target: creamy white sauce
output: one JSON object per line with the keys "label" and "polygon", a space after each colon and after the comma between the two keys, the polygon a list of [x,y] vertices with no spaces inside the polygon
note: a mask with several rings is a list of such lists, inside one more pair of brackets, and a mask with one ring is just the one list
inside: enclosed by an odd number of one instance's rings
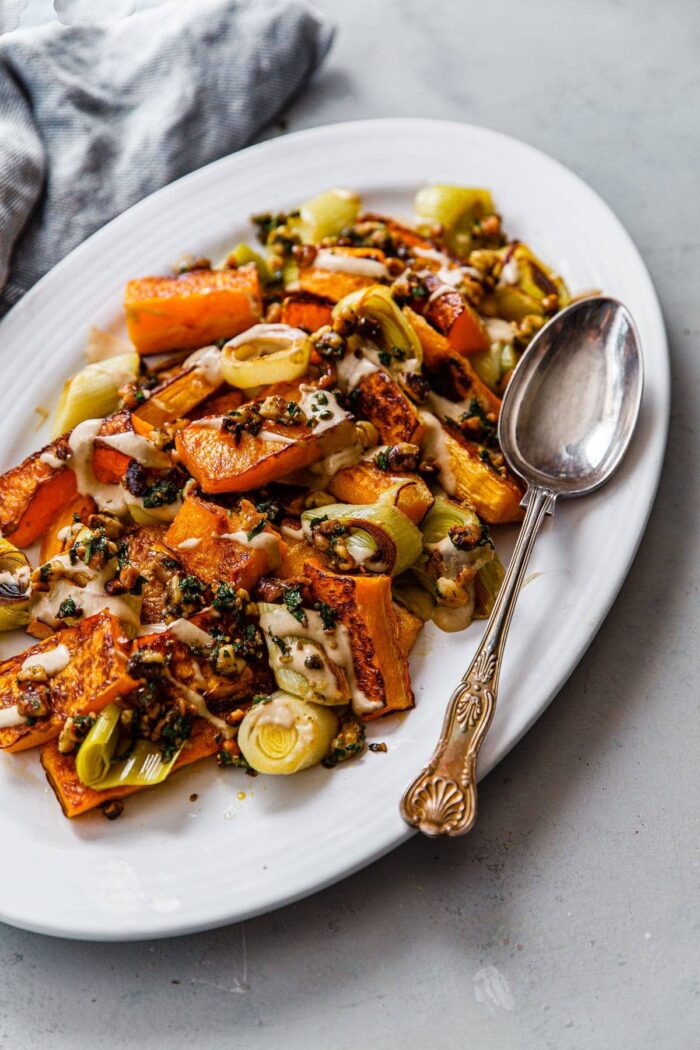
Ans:
{"label": "creamy white sauce", "polygon": [[[342,409],[334,395],[328,391],[320,391],[315,387],[300,385],[301,398],[298,404],[308,417],[316,421],[312,432],[316,435],[350,418],[346,412]],[[330,418],[320,418],[328,414]]]}
{"label": "creamy white sauce", "polygon": [[175,638],[179,641],[188,646],[198,648],[205,648],[212,645],[212,638],[208,633],[186,619],[181,618],[173,621],[167,626],[167,631]]}
{"label": "creamy white sauce", "polygon": [[354,466],[364,458],[364,447],[357,442],[330,454],[323,459],[308,468],[309,474],[314,476],[314,488],[317,484],[317,479],[321,478],[322,488],[329,481],[341,470]]}
{"label": "creamy white sauce", "polygon": [[338,272],[381,279],[389,276],[388,270],[384,263],[378,260],[370,258],[348,255],[330,250],[323,249],[318,251],[313,263],[314,268],[332,272]]}
{"label": "creamy white sauce", "polygon": [[32,667],[41,667],[49,678],[64,670],[70,661],[71,655],[67,647],[62,644],[58,644],[54,649],[30,655],[24,661],[21,666],[21,671],[25,671]]}
{"label": "creamy white sauce", "polygon": [[204,697],[189,687],[177,680],[167,670],[164,677],[171,685],[178,692],[195,708],[196,712],[200,717],[204,718],[219,729],[226,738],[232,738],[234,731],[232,727],[222,719],[216,716],[210,712],[206,704]]}
{"label": "creamy white sauce", "polygon": [[288,524],[281,524],[280,531],[283,536],[295,540],[299,540],[304,539],[304,533],[302,528],[294,528]]}
{"label": "creamy white sauce", "polygon": [[513,328],[509,322],[499,318],[484,318],[483,323],[490,341],[512,344],[514,340],[514,333]]}
{"label": "creamy white sauce", "polygon": [[183,368],[193,367],[213,388],[223,384],[223,376],[221,368],[221,352],[216,346],[209,346],[196,351],[183,362]]}
{"label": "creamy white sauce", "polygon": [[363,354],[360,358],[353,353],[350,353],[337,363],[337,374],[339,386],[343,392],[351,392],[365,376],[370,375],[380,370],[380,366]]}
{"label": "creamy white sauce", "polygon": [[127,431],[111,435],[100,436],[98,440],[135,460],[144,467],[158,469],[169,469],[172,465],[172,460],[168,455],[155,447],[147,438],[132,431]]}
{"label": "creamy white sauce", "polygon": [[262,439],[268,442],[281,444],[286,446],[298,443],[297,439],[283,433],[278,433],[270,430],[262,429],[258,436]]}
{"label": "creamy white sauce", "polygon": [[10,728],[16,728],[26,724],[27,720],[24,716],[20,714],[17,705],[13,705],[0,711],[0,730]]}
{"label": "creamy white sauce", "polygon": [[223,415],[216,416],[204,417],[193,422],[197,427],[210,429],[221,430],[224,417]]}
{"label": "creamy white sauce", "polygon": [[249,539],[246,531],[219,534],[215,537],[221,539],[230,539],[247,548],[264,550],[268,559],[268,569],[274,569],[279,565],[281,560],[278,534],[264,530]]}
{"label": "creamy white sauce", "polygon": [[420,411],[420,418],[426,429],[421,446],[424,458],[434,458],[438,468],[440,481],[447,494],[454,495],[456,490],[456,479],[452,468],[450,455],[446,445],[444,429],[438,419],[429,412]]}
{"label": "creamy white sauce", "polygon": [[455,421],[459,421],[459,417],[469,410],[469,404],[466,400],[454,401],[443,397],[430,390],[428,397],[428,402],[431,408],[440,419],[450,419]]}
{"label": "creamy white sauce", "polygon": [[516,285],[519,279],[519,268],[517,259],[513,255],[503,267],[498,282],[499,286]]}
{"label": "creamy white sauce", "polygon": [[426,305],[429,305],[446,294],[455,292],[454,285],[443,283],[434,290],[429,297]]}
{"label": "creamy white sauce", "polygon": [[202,542],[202,537],[192,537],[182,541],[177,545],[178,549],[183,550],[189,550],[197,548]]}
{"label": "creamy white sauce", "polygon": [[44,451],[39,456],[39,461],[55,469],[59,469],[67,465],[65,460],[61,459],[50,451]]}
{"label": "creamy white sauce", "polygon": [[447,268],[452,266],[452,261],[449,256],[435,249],[426,249],[418,247],[414,247],[411,249],[414,256],[431,260],[437,262],[443,267]]}

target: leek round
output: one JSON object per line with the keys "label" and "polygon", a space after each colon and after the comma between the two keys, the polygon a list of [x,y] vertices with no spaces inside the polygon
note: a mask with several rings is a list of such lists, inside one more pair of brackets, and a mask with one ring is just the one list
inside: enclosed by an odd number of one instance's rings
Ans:
{"label": "leek round", "polygon": [[25,627],[29,621],[30,588],[29,584],[30,572],[29,562],[23,553],[5,539],[0,536],[0,633]]}
{"label": "leek round", "polygon": [[419,529],[404,513],[391,504],[378,502],[374,504],[364,505],[334,504],[315,510],[306,511],[302,515],[302,529],[307,539],[311,540],[315,521],[324,517],[336,520],[346,528],[345,543],[348,551],[366,571],[397,576],[408,568],[420,557],[422,549],[422,537]]}
{"label": "leek round", "polygon": [[138,740],[127,757],[116,762],[112,760],[119,739],[121,708],[113,702],[103,709],[81,745],[76,758],[76,772],[81,782],[94,790],[105,790],[118,787],[145,787],[160,783],[170,774],[182,748],[177,748],[170,758],[166,760],[157,744],[144,739]]}
{"label": "leek round", "polygon": [[281,324],[261,324],[255,326],[226,344],[222,349],[221,365],[224,378],[230,385],[245,390],[274,383],[291,381],[304,375],[308,369],[312,347],[307,335],[302,330]]}
{"label": "leek round", "polygon": [[317,764],[329,754],[338,725],[337,717],[330,709],[304,700],[289,693],[278,691],[266,702],[259,702],[251,707],[241,721],[237,741],[245,760],[256,772],[273,775],[289,775]]}
{"label": "leek round", "polygon": [[394,300],[388,288],[380,284],[375,284],[347,295],[337,303],[333,309],[333,317],[337,320],[351,320],[357,317],[365,318],[374,322],[379,326],[382,335],[383,349],[391,355],[395,366],[400,372],[405,370],[418,371],[422,361],[422,348],[418,336]]}
{"label": "leek round", "polygon": [[120,402],[119,389],[138,378],[141,357],[136,353],[125,353],[110,357],[86,366],[65,383],[57,406],[52,429],[52,438],[66,433],[85,420],[106,417],[118,409]]}
{"label": "leek round", "polygon": [[361,204],[359,195],[351,191],[336,188],[323,192],[300,206],[299,219],[292,221],[292,226],[298,228],[303,244],[315,244],[324,238],[336,236],[356,221]]}

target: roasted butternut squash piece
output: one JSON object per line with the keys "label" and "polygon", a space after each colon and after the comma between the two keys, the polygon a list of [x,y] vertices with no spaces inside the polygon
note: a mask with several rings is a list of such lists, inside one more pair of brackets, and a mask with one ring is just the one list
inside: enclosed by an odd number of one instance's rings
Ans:
{"label": "roasted butternut squash piece", "polygon": [[254,263],[232,270],[195,270],[177,277],[147,277],[130,281],[126,286],[125,311],[128,337],[142,355],[178,349],[197,349],[223,338],[229,338],[245,330],[260,320],[262,308],[258,271]]}
{"label": "roasted butternut squash piece", "polygon": [[176,448],[185,467],[199,483],[204,493],[235,492],[249,491],[283,478],[316,462],[351,443],[354,435],[354,423],[346,416],[328,424],[318,431],[308,428],[305,423],[286,426],[270,422],[258,435],[245,431],[237,435],[211,426],[206,419],[194,421],[177,434]]}
{"label": "roasted butternut squash piece", "polygon": [[[193,411],[220,388],[221,384],[213,375],[192,366],[181,371],[153,389],[148,398],[134,410],[133,416],[156,427],[165,422],[189,416]],[[237,405],[243,401],[239,392],[234,391],[238,398]],[[214,408],[210,411],[214,414],[218,410]]]}
{"label": "roasted butternut squash piece", "polygon": [[488,524],[500,524],[519,521],[523,519],[523,511],[519,504],[525,491],[510,472],[503,474],[490,465],[487,451],[448,428],[444,428],[444,446],[449,458],[454,484],[454,495],[471,505],[482,520]]}
{"label": "roasted butternut squash piece", "polygon": [[[59,753],[56,741],[51,741],[44,746],[41,753],[41,759],[48,781],[56,796],[66,817],[71,818],[76,817],[107,802],[124,798],[144,788],[139,786],[123,787],[97,791],[84,785],[78,778],[75,767],[75,755]],[[173,767],[174,772],[201,759],[215,754],[219,747],[216,728],[203,719],[198,719],[194,724],[191,736],[184,746]]]}
{"label": "roasted butternut squash piece", "polygon": [[187,413],[189,419],[194,420],[210,416],[218,416],[240,407],[246,399],[242,391],[231,388],[224,392],[212,395]]}
{"label": "roasted butternut squash piece", "polygon": [[387,372],[382,370],[363,376],[356,389],[358,415],[373,423],[377,429],[381,441],[386,444],[393,444],[404,442],[419,444],[424,431],[424,427],[414,405]]}
{"label": "roasted butternut squash piece", "polygon": [[265,519],[248,500],[242,500],[239,510],[229,511],[190,492],[186,497],[179,512],[167,531],[165,542],[187,571],[212,585],[222,580],[234,582],[235,586],[250,590],[257,579],[275,569],[279,563],[281,541],[276,533],[268,527],[258,531]]}
{"label": "roasted butternut squash piece", "polygon": [[96,511],[96,504],[90,496],[77,495],[60,509],[51,522],[44,533],[40,550],[40,564],[45,563],[66,549],[66,541],[58,536],[62,531],[73,524],[76,516],[84,523],[90,515]]}
{"label": "roasted butternut squash piece", "polygon": [[275,574],[278,578],[287,580],[293,578],[304,576],[304,568],[307,563],[313,563],[322,567],[327,564],[322,554],[317,551],[305,538],[286,538],[285,547],[280,564]]}
{"label": "roasted butternut squash piece", "polygon": [[426,320],[408,307],[404,307],[404,314],[412,325],[421,343],[423,354],[423,367],[428,377],[438,392],[453,400],[466,400],[475,398],[484,412],[491,412],[499,416],[501,401],[481,379],[472,366],[468,358],[453,349],[446,338],[432,327]]}
{"label": "roasted butternut squash piece", "polygon": [[346,628],[352,651],[356,687],[355,702],[364,719],[369,720],[396,710],[404,710],[414,706],[407,663],[400,641],[400,631],[391,595],[391,579],[387,576],[345,576],[329,573],[308,562],[304,573],[310,580],[310,589],[315,600],[327,602],[336,613],[338,622]]}
{"label": "roasted butternut squash piece", "polygon": [[43,533],[59,509],[73,499],[77,494],[75,475],[69,468],[57,466],[57,462],[69,456],[68,437],[61,436],[0,477],[0,533],[17,547],[28,547]]}
{"label": "roasted butternut squash piece", "polygon": [[137,685],[126,672],[129,643],[118,619],[105,611],[84,620],[76,626],[57,633],[0,664],[0,710],[6,712],[20,704],[20,712],[29,690],[37,687],[30,683],[17,681],[17,677],[28,657],[44,656],[50,668],[52,662],[47,655],[59,646],[64,646],[63,656],[69,658],[64,666],[50,677],[38,694],[50,710],[47,714],[36,718],[32,725],[26,723],[0,728],[0,748],[12,752],[34,747],[58,735],[67,715],[86,713],[99,710],[117,697],[131,691]]}
{"label": "roasted butternut squash piece", "polygon": [[[336,302],[348,295],[377,282],[377,275],[373,276],[350,272],[350,263],[348,273],[341,270],[329,270],[318,267],[313,262],[308,266],[300,266],[299,270],[298,287],[300,291]],[[333,255],[345,256],[350,260],[367,259],[384,262],[384,253],[378,249],[343,247],[333,248]]]}
{"label": "roasted butternut squash piece", "polygon": [[451,348],[462,355],[489,348],[490,342],[486,330],[477,313],[457,290],[446,290],[437,274],[424,274],[422,279],[429,293],[429,297],[423,308],[423,314],[430,323],[445,336]]}
{"label": "roasted butternut squash piece", "polygon": [[165,543],[165,535],[168,529],[168,525],[152,524],[129,529],[123,536],[130,564],[145,580],[142,587],[143,600],[140,615],[141,623],[145,625],[162,622],[164,614],[166,599],[166,581],[168,577],[168,563],[172,563],[173,555]]}
{"label": "roasted butternut squash piece", "polygon": [[411,651],[424,624],[421,618],[399,602],[393,601],[392,606],[398,628],[398,643],[400,651],[407,661]]}
{"label": "roasted butternut squash piece", "polygon": [[331,324],[334,301],[326,297],[305,292],[299,292],[288,296],[283,300],[280,321],[293,327],[303,329],[311,334],[326,325]]}
{"label": "roasted butternut squash piece", "polygon": [[418,475],[408,474],[401,475],[388,473],[370,462],[364,461],[353,466],[342,469],[332,478],[327,489],[340,501],[351,504],[371,504],[377,502],[391,490],[396,490],[395,505],[415,524],[419,523],[433,504],[434,498],[428,487]]}

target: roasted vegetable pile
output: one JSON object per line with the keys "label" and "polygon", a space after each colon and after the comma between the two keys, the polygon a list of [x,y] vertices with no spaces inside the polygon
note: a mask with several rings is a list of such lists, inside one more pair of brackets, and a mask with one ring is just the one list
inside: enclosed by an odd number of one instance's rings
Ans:
{"label": "roasted vegetable pile", "polygon": [[89,363],[63,386],[51,443],[0,478],[0,630],[26,629],[37,644],[0,664],[0,747],[11,752],[40,746],[42,765],[67,817],[101,806],[109,818],[120,814],[123,796],[163,781],[180,767],[207,756],[250,773],[290,774],[321,762],[330,767],[363,752],[366,722],[414,705],[407,657],[425,621],[453,631],[489,614],[503,576],[489,528],[521,519],[521,486],[505,464],[496,440],[500,400],[512,370],[534,333],[569,300],[566,287],[524,244],[506,239],[488,190],[432,185],[417,193],[415,227],[362,211],[359,197],[347,191],[329,190],[293,211],[254,216],[261,245],[239,244],[215,267],[206,259],[184,258],[171,275],[130,280],[124,301],[128,342],[92,329],[87,349]]}

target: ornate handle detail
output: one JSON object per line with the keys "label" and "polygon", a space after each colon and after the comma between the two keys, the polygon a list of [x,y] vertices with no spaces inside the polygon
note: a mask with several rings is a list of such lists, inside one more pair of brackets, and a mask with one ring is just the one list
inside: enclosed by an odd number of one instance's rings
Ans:
{"label": "ornate handle detail", "polygon": [[449,701],[439,742],[428,765],[409,787],[401,801],[401,814],[406,821],[431,837],[440,835],[457,836],[470,830],[476,819],[477,757],[495,711],[501,660],[509,625],[535,538],[545,515],[553,513],[556,497],[548,490],[536,487],[529,490],[522,501],[527,510],[518,541],[485,632],[480,649]]}

